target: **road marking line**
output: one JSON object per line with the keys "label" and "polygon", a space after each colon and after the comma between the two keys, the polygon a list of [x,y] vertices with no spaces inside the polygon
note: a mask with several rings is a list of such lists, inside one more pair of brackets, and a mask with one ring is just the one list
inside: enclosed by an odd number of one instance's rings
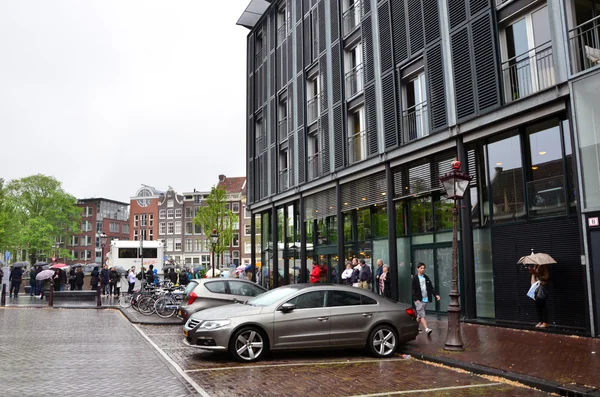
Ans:
{"label": "road marking line", "polygon": [[422,393],[442,391],[453,390],[467,389],[471,388],[488,387],[501,385],[505,385],[502,383],[490,383],[486,384],[479,384],[459,386],[452,386],[428,389],[410,390],[391,392],[378,393],[359,395],[354,395],[349,397],[376,397],[394,395],[399,395],[417,393]]}
{"label": "road marking line", "polygon": [[165,358],[186,381],[203,397],[210,397],[210,395],[199,385],[188,375],[183,370],[178,364],[174,361],[157,345],[135,324],[131,324],[164,358]]}
{"label": "road marking line", "polygon": [[338,365],[351,364],[374,363],[390,362],[401,361],[407,361],[406,359],[398,358],[396,359],[387,359],[383,360],[379,359],[367,360],[343,361],[326,361],[304,362],[299,363],[277,364],[270,365],[266,364],[262,365],[243,365],[228,367],[209,368],[185,370],[185,372],[193,372],[216,371],[222,370],[243,369],[268,368],[286,367],[301,366],[324,365]]}

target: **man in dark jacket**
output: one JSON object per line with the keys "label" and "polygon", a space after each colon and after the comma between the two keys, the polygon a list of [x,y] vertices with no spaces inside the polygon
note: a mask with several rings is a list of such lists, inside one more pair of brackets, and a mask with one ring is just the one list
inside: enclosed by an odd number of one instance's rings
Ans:
{"label": "man in dark jacket", "polygon": [[146,280],[149,285],[153,285],[154,283],[154,275],[153,271],[154,267],[152,264],[149,266],[149,270],[146,273]]}
{"label": "man in dark jacket", "polygon": [[425,317],[427,304],[432,301],[434,295],[437,301],[439,301],[440,297],[431,281],[427,275],[425,275],[425,263],[417,263],[417,274],[412,279],[412,296],[415,303],[417,314],[417,321],[425,327],[425,331],[429,336],[432,331],[428,326]]}
{"label": "man in dark jacket", "polygon": [[382,275],[383,271],[383,260],[381,259],[377,259],[376,264],[377,264],[376,275],[376,291],[379,295],[381,293],[380,286],[380,276]]}
{"label": "man in dark jacket", "polygon": [[23,271],[21,267],[13,267],[10,273],[9,277],[9,281],[11,282],[10,286],[9,297],[13,297],[13,290],[14,292],[14,297],[18,299],[18,294],[20,287],[20,283],[21,285]]}
{"label": "man in dark jacket", "polygon": [[100,273],[100,278],[102,287],[102,291],[103,295],[108,296],[110,291],[109,280],[110,282],[110,272],[108,269],[107,265],[104,265],[104,266]]}
{"label": "man in dark jacket", "polygon": [[360,288],[366,289],[370,289],[370,285],[372,278],[372,274],[370,266],[367,266],[364,259],[360,259],[360,266],[361,266],[359,275],[360,283]]}

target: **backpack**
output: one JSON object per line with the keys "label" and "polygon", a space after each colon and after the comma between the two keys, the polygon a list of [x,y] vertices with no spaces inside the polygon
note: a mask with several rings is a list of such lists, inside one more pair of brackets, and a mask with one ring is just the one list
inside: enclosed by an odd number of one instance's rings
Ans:
{"label": "backpack", "polygon": [[143,273],[140,271],[136,276],[136,277],[138,280],[142,280],[143,278]]}

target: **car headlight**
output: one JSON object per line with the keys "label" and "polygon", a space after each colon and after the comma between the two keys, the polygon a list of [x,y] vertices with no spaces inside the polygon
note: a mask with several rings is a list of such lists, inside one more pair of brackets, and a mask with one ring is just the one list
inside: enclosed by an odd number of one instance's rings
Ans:
{"label": "car headlight", "polygon": [[209,330],[213,330],[230,324],[231,321],[227,320],[221,320],[217,321],[203,321],[199,328]]}

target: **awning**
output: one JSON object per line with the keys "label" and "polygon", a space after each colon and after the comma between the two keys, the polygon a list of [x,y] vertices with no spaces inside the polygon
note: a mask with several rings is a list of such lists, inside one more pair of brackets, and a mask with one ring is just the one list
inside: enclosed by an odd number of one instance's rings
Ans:
{"label": "awning", "polygon": [[270,5],[271,0],[251,0],[243,13],[238,20],[237,25],[243,26],[249,29],[252,29]]}

